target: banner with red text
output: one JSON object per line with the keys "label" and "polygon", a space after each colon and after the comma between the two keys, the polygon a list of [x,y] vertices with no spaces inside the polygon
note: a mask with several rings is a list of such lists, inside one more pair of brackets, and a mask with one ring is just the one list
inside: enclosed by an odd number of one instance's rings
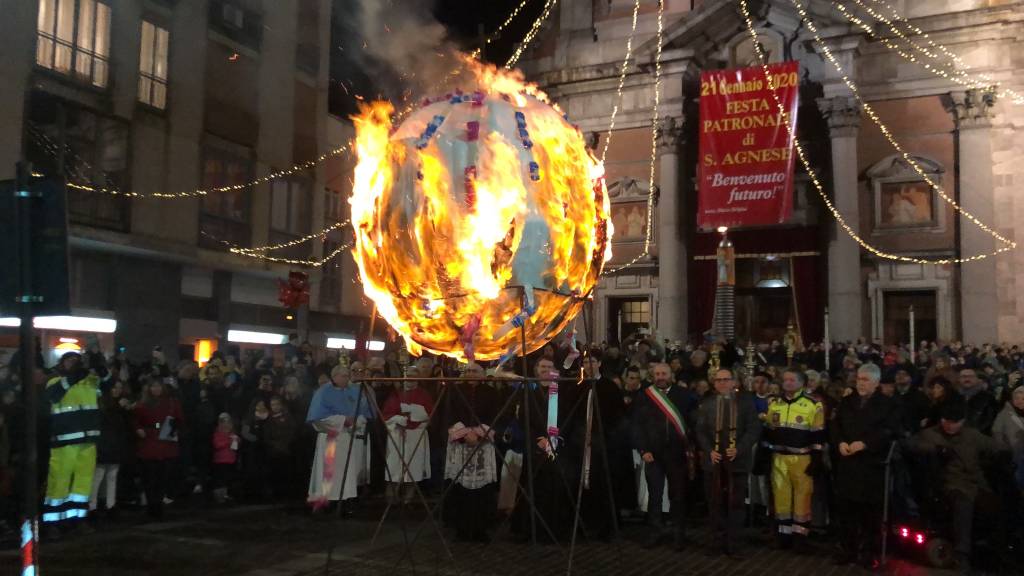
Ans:
{"label": "banner with red text", "polygon": [[789,218],[792,210],[794,151],[798,103],[799,67],[797,61],[768,65],[778,99],[786,113],[782,115],[762,67],[704,72],[701,77],[700,110],[699,201],[698,226],[702,228],[731,227],[781,224]]}

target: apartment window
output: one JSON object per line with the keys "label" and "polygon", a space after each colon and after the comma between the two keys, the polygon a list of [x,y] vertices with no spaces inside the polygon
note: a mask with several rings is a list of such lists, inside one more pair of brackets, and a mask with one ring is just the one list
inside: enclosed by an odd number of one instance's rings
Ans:
{"label": "apartment window", "polygon": [[233,41],[258,51],[260,47],[263,24],[262,14],[258,10],[259,2],[254,0],[210,0],[208,4],[208,24],[210,28]]}
{"label": "apartment window", "polygon": [[278,179],[272,182],[271,228],[276,231],[299,236],[309,233],[310,207],[310,187],[308,182],[298,180]]}
{"label": "apartment window", "polygon": [[166,108],[169,34],[167,30],[144,20],[141,29],[140,64],[138,94],[139,101],[159,109]]}
{"label": "apartment window", "polygon": [[[210,248],[226,250],[225,242],[232,245],[247,246],[251,243],[248,196],[251,189],[247,187],[235,190],[213,191],[202,197],[200,219],[201,245]],[[251,181],[253,172],[253,157],[251,149],[209,136],[204,150],[202,188],[209,189],[244,184]]]}
{"label": "apartment window", "polygon": [[[63,175],[71,183],[118,190],[130,189],[130,131],[128,123],[116,118],[105,116],[55,96],[41,92],[32,92],[25,122],[25,154],[35,170],[48,176]],[[118,231],[128,231],[130,227],[130,200],[124,196],[70,189],[67,198],[69,222]]]}
{"label": "apartment window", "polygon": [[73,75],[95,86],[103,88],[107,86],[109,75],[110,26],[111,16],[110,9],[107,4],[93,0],[39,0],[37,52],[36,62],[39,66],[65,74]]}
{"label": "apartment window", "polygon": [[[306,179],[277,179],[271,183],[270,244],[284,243],[310,233],[311,206],[311,185]],[[280,256],[296,259],[308,258],[311,254],[311,243],[305,243],[280,250]]]}

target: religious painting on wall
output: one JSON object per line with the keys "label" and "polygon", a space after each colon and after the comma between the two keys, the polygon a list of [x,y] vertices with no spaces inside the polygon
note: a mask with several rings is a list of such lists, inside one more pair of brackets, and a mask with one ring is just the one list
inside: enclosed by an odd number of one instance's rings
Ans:
{"label": "religious painting on wall", "polygon": [[879,212],[878,222],[881,227],[916,227],[933,225],[936,221],[934,191],[925,181],[885,183],[880,185]]}
{"label": "religious painting on wall", "polygon": [[638,202],[619,202],[611,204],[611,217],[614,228],[613,242],[626,242],[643,241],[646,233],[647,206],[645,201]]}

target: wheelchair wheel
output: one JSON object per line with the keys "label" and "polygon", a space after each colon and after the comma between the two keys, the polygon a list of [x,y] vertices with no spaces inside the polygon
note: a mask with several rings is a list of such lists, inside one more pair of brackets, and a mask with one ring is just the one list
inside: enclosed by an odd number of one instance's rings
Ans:
{"label": "wheelchair wheel", "polygon": [[953,563],[953,557],[954,555],[953,548],[950,542],[942,538],[934,538],[927,543],[925,550],[925,555],[929,563],[936,568],[945,568],[950,567]]}

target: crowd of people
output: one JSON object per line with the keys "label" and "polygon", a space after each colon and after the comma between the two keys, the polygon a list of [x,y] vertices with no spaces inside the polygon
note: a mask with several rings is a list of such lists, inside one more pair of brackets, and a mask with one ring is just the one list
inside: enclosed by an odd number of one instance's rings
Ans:
{"label": "crowd of people", "polygon": [[[912,519],[944,512],[960,568],[969,573],[979,537],[1006,551],[1020,536],[1020,498],[1024,483],[1024,354],[1019,347],[921,342],[912,354],[907,346],[855,342],[788,350],[776,341],[745,350],[726,343],[687,346],[637,335],[619,344],[592,344],[584,351],[547,345],[525,361],[528,374],[517,374],[518,359],[503,368],[428,356],[410,360],[397,346],[378,355],[320,350],[293,340],[276,353],[216,353],[203,367],[186,360],[171,368],[158,348],[145,363],[129,362],[123,352],[109,357],[96,348],[66,355],[51,369],[37,368],[34,386],[40,399],[38,441],[44,534],[51,539],[91,530],[126,506],[141,507],[156,520],[178,499],[203,498],[214,504],[305,500],[315,512],[353,513],[361,503],[379,496],[391,507],[440,500],[443,521],[461,539],[489,541],[505,522],[519,541],[567,541],[577,529],[591,539],[610,539],[625,521],[644,521],[648,527],[644,546],[691,547],[686,529],[705,515],[714,536],[708,553],[743,557],[743,526],[767,526],[779,547],[805,552],[811,536],[835,536],[836,562],[878,566],[883,500],[888,495],[893,513]],[[8,534],[17,522],[25,417],[20,384],[10,367],[0,365],[0,516]],[[985,535],[972,530],[975,516],[992,510]]]}

